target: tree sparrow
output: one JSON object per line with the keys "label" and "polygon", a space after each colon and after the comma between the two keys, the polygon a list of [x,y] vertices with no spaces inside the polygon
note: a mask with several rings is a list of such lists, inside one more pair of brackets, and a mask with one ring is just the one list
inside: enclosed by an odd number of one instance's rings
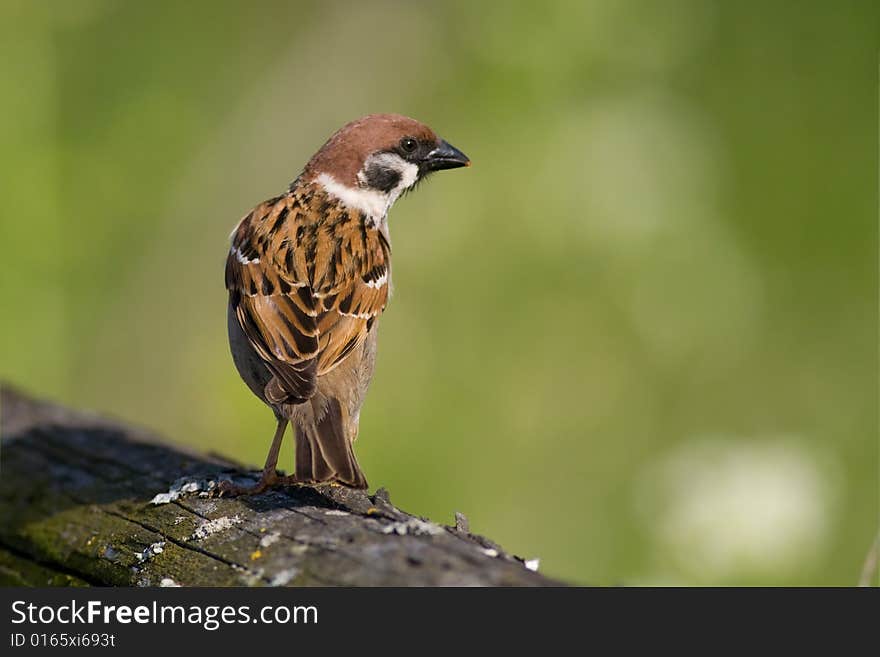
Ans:
{"label": "tree sparrow", "polygon": [[[229,494],[252,494],[278,483],[309,483],[335,481],[358,489],[368,485],[355,457],[351,443],[357,438],[360,410],[375,367],[377,319],[382,314],[390,293],[390,246],[386,214],[396,200],[431,172],[470,165],[469,159],[423,124],[398,114],[379,114],[363,117],[341,128],[315,154],[285,194],[263,202],[244,217],[232,234],[225,275],[229,295],[228,329],[231,352],[238,371],[253,393],[273,410],[278,424],[259,483],[249,489],[226,482],[221,490]],[[279,452],[288,423],[294,424],[296,449],[295,476],[282,478],[275,473]]]}

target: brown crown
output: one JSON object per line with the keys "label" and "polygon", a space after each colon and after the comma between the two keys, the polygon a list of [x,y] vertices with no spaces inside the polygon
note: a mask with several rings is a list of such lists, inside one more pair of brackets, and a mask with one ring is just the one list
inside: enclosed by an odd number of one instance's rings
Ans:
{"label": "brown crown", "polygon": [[351,186],[357,186],[357,175],[368,156],[376,152],[394,149],[403,137],[409,136],[423,142],[438,143],[437,136],[429,127],[411,118],[396,114],[371,114],[363,117],[349,123],[334,133],[308,163],[302,173],[305,178],[312,179],[323,173],[333,176],[338,182]]}

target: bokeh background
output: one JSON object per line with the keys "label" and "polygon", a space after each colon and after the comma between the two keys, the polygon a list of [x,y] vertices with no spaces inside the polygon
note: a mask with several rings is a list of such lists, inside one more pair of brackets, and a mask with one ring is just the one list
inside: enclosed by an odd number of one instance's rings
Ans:
{"label": "bokeh background", "polygon": [[540,557],[542,571],[581,584],[854,584],[878,524],[877,52],[880,9],[875,3],[737,3],[696,0],[545,2],[35,2],[2,0],[0,7],[2,242],[0,376],[36,393],[153,427],[182,442],[261,465],[274,427],[271,416],[238,379],[226,347],[223,269],[229,231],[252,205],[284,189],[323,140],[341,124],[367,112],[394,111],[418,117],[472,157],[473,168],[438,175],[391,210],[396,292],[382,323],[377,376],[365,406],[357,452],[372,484],[389,488],[395,504],[447,523],[456,509],[470,516],[471,526],[525,557]]}

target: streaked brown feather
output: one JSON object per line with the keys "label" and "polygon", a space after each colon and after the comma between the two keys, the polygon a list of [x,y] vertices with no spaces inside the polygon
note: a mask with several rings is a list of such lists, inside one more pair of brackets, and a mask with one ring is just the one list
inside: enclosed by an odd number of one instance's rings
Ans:
{"label": "streaked brown feather", "polygon": [[[369,325],[384,309],[387,302],[390,247],[381,232],[366,225],[366,217],[345,207],[313,182],[295,184],[289,193],[262,203],[243,219],[234,233],[226,267],[226,283],[235,315],[248,338],[279,382],[267,387],[267,394],[276,402],[300,403],[314,394],[316,378],[339,365],[366,337]],[[375,284],[384,277],[384,285]]]}

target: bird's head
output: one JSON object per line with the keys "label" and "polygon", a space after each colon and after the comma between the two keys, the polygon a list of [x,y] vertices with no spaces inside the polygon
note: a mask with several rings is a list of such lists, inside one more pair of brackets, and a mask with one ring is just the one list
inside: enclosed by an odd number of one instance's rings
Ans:
{"label": "bird's head", "polygon": [[471,161],[460,151],[439,137],[427,126],[413,119],[398,114],[373,114],[349,123],[334,134],[311,159],[304,169],[301,179],[317,182],[329,193],[348,205],[380,220],[399,196],[434,171],[469,166]]}

